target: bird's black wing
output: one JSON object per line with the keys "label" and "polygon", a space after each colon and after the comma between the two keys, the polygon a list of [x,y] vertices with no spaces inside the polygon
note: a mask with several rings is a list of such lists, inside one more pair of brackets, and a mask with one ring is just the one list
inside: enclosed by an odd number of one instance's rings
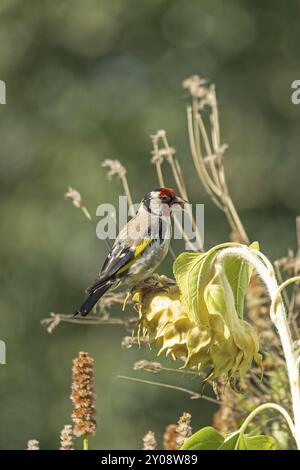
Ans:
{"label": "bird's black wing", "polygon": [[92,286],[89,287],[87,291],[92,292],[99,288],[104,283],[117,277],[119,278],[126,274],[127,271],[135,260],[141,256],[143,252],[152,242],[151,238],[147,238],[136,241],[133,245],[129,245],[125,240],[118,241],[111,249],[104,263],[97,279]]}
{"label": "bird's black wing", "polygon": [[108,254],[103,264],[100,272],[98,277],[95,281],[87,290],[87,292],[92,292],[98,288],[106,281],[110,279],[116,275],[119,270],[134,258],[134,252],[128,246],[124,246],[124,243],[119,243],[121,244],[114,245]]}

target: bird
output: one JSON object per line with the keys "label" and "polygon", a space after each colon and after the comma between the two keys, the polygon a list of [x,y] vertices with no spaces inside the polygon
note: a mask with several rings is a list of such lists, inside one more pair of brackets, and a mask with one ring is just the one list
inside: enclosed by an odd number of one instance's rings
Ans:
{"label": "bird", "polygon": [[165,187],[149,191],[142,200],[136,214],[120,231],[104,262],[96,280],[86,291],[88,295],[80,307],[75,311],[74,315],[86,316],[105,293],[120,286],[127,286],[132,288],[151,276],[166,256],[169,250],[172,233],[172,225],[171,218],[173,206],[177,205],[183,209],[185,201],[175,193],[174,189]]}

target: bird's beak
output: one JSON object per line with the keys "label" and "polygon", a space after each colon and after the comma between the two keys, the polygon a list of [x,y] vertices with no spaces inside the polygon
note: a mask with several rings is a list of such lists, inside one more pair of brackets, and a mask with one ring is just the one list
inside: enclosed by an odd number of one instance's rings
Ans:
{"label": "bird's beak", "polygon": [[188,202],[184,200],[184,199],[179,196],[175,196],[172,203],[172,206],[176,204],[177,205],[178,205],[183,209],[185,204]]}

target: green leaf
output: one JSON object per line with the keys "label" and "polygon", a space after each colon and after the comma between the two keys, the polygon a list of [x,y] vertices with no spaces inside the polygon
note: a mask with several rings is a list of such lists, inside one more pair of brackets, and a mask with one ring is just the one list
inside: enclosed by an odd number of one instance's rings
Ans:
{"label": "green leaf", "polygon": [[243,317],[244,309],[244,303],[245,295],[249,280],[249,269],[247,263],[235,257],[229,257],[224,259],[224,267],[225,273],[232,290],[234,296],[235,306],[237,312],[240,319],[244,318]]}
{"label": "green leaf", "polygon": [[[226,276],[230,284],[234,297],[236,310],[240,319],[243,319],[245,297],[247,289],[252,272],[252,267],[245,261],[236,257],[229,257],[224,259],[224,268]],[[258,242],[255,242],[250,245],[249,249],[250,248],[258,250],[259,246]]]}
{"label": "green leaf", "polygon": [[[208,312],[204,297],[204,292],[206,287],[214,277],[215,272],[214,259],[218,251],[228,247],[240,246],[239,244],[233,243],[225,243],[216,246],[204,253],[185,252],[178,256],[174,263],[173,269],[177,284],[188,303],[190,318],[200,326],[205,326],[208,322],[207,316]],[[224,260],[224,270],[233,293],[236,309],[240,318],[243,319],[244,300],[251,273],[251,269],[248,263],[236,257],[231,257]],[[249,247],[258,249],[258,245],[256,242]]]}
{"label": "green leaf", "polygon": [[218,449],[219,450],[276,450],[276,443],[275,439],[271,436],[261,435],[252,436],[246,435],[240,435],[239,432],[235,432],[225,438],[225,439]]}
{"label": "green leaf", "polygon": [[[254,359],[260,366],[261,362],[258,339],[255,331],[248,323],[243,320],[243,313],[245,296],[251,274],[251,268],[248,262],[233,253],[224,257],[221,266],[216,263],[218,253],[230,247],[241,247],[250,251],[258,248],[258,243],[253,244],[249,247],[234,243],[225,243],[214,247],[205,253],[197,253],[189,252],[183,253],[175,260],[173,268],[177,284],[181,292],[184,302],[184,307],[191,321],[196,327],[196,342],[199,337],[199,331],[205,335],[205,344],[196,344],[189,336],[188,349],[188,355],[185,367],[191,364],[190,360],[192,354],[196,355],[198,368],[212,367],[210,378],[214,378],[223,373],[229,378],[238,374],[242,379]],[[200,351],[205,354],[205,361],[200,360]]]}
{"label": "green leaf", "polygon": [[262,435],[252,436],[242,435],[244,436],[240,436],[240,439],[238,445],[238,450],[276,450],[276,443],[275,439],[271,436]]}
{"label": "green leaf", "polygon": [[224,441],[218,449],[219,450],[235,450],[236,445],[239,437],[239,432],[235,432],[230,435],[226,437]]}
{"label": "green leaf", "polygon": [[[229,335],[228,323],[228,317],[227,308],[224,295],[224,291],[221,285],[213,284],[209,284],[206,288],[204,294],[204,298],[210,315],[216,315],[220,317],[224,321],[220,325],[221,329],[218,333],[223,336],[227,339]],[[218,325],[214,322],[214,328]],[[224,328],[224,322],[227,327]],[[217,331],[214,332],[217,333]]]}
{"label": "green leaf", "polygon": [[174,263],[173,268],[174,276],[182,294],[188,302],[190,318],[198,325],[202,327],[208,325],[208,313],[204,298],[204,291],[208,283],[210,282],[214,275],[214,265],[213,260],[216,254],[219,250],[228,246],[237,246],[233,243],[225,243],[214,247],[205,253],[184,252],[178,256]]}
{"label": "green leaf", "polygon": [[205,303],[201,294],[201,287],[199,286],[199,282],[201,274],[201,268],[206,259],[206,254],[202,253],[194,253],[186,252],[178,256],[173,265],[174,276],[182,294],[187,301],[189,309],[189,314],[191,319],[202,326],[207,324],[207,318],[208,312]]}
{"label": "green leaf", "polygon": [[213,427],[205,427],[200,430],[191,436],[180,449],[185,450],[217,450],[222,444],[224,440],[223,436],[216,431]]}
{"label": "green leaf", "polygon": [[177,282],[184,297],[188,298],[189,290],[189,286],[188,279],[191,272],[196,264],[203,258],[204,254],[195,252],[183,252],[178,256],[174,262],[173,267],[173,271]]}

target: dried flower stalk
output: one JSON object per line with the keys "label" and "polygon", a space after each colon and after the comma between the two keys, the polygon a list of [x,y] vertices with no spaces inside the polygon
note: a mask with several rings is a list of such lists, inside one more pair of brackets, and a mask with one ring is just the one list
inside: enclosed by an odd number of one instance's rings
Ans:
{"label": "dried flower stalk", "polygon": [[27,446],[27,450],[40,450],[39,445],[39,441],[34,439],[30,440],[28,440]]}
{"label": "dried flower stalk", "polygon": [[180,449],[192,434],[191,421],[191,414],[184,412],[182,416],[179,418],[176,429],[177,436],[176,440],[178,448]]}
{"label": "dried flower stalk", "polygon": [[163,367],[162,366],[161,364],[157,362],[153,362],[145,360],[141,360],[137,362],[136,362],[133,367],[134,370],[143,370],[147,372],[151,372],[156,373],[161,371]]}
{"label": "dried flower stalk", "polygon": [[79,324],[102,325],[123,325],[127,327],[128,320],[119,318],[109,318],[105,319],[95,316],[88,317],[84,318],[76,318],[73,314],[69,314],[57,313],[51,312],[48,318],[41,320],[41,324],[45,327],[48,333],[52,333],[53,331],[61,322]]}
{"label": "dried flower stalk", "polygon": [[80,352],[78,356],[73,360],[72,379],[72,386],[71,399],[74,405],[71,417],[74,424],[73,432],[76,437],[92,435],[95,435],[96,431],[96,421],[95,398],[93,385],[94,381],[94,359],[86,352]]}
{"label": "dried flower stalk", "polygon": [[127,336],[123,337],[121,344],[124,349],[129,349],[133,346],[135,345],[148,344],[149,342],[149,338],[145,336],[138,336],[140,337],[134,336]]}
{"label": "dried flower stalk", "polygon": [[148,431],[146,435],[143,438],[143,450],[155,450],[157,446],[157,444],[154,432],[150,431]]}
{"label": "dried flower stalk", "polygon": [[[224,211],[230,226],[233,233],[238,233],[240,238],[241,243],[249,244],[249,239],[230,196],[226,181],[223,161],[227,145],[221,144],[218,108],[214,85],[208,85],[207,82],[196,75],[190,77],[183,82],[183,88],[187,90],[192,98],[192,106],[188,106],[187,111],[189,137],[192,156],[197,174],[204,188],[214,202],[220,209]],[[210,111],[210,136],[206,129],[201,113],[206,106]]]}
{"label": "dried flower stalk", "polygon": [[92,218],[84,203],[80,192],[77,190],[71,187],[70,186],[64,196],[66,200],[70,200],[74,206],[75,207],[80,209],[88,220],[92,221]]}
{"label": "dried flower stalk", "polygon": [[177,425],[175,424],[171,424],[166,427],[163,437],[163,449],[166,450],[176,450],[178,449],[177,440]]}
{"label": "dried flower stalk", "polygon": [[195,391],[182,387],[160,382],[153,381],[141,379],[134,377],[119,375],[116,376],[119,378],[145,384],[153,385],[172,390],[179,391],[185,393],[189,395],[191,399],[202,399],[212,403],[220,405],[222,402],[218,401],[218,400],[211,397]]}
{"label": "dried flower stalk", "polygon": [[135,213],[133,205],[133,201],[129,187],[127,177],[127,171],[125,167],[117,160],[109,159],[105,159],[102,164],[102,167],[107,168],[108,168],[108,177],[111,178],[115,176],[120,180],[123,186],[124,194],[126,195],[128,203],[130,215],[133,217]]}
{"label": "dried flower stalk", "polygon": [[73,429],[71,425],[65,425],[61,432],[60,437],[60,450],[74,450],[74,438]]}
{"label": "dried flower stalk", "polygon": [[[187,203],[189,199],[180,164],[177,158],[175,149],[169,146],[165,130],[159,130],[157,133],[151,136],[153,146],[151,162],[155,165],[157,173],[159,184],[162,188],[166,186],[166,184],[163,176],[162,167],[163,162],[166,161],[170,164],[175,182],[180,195]],[[201,234],[194,218],[190,206],[186,210],[191,224],[195,233],[197,245],[203,249],[203,240]],[[193,245],[185,232],[182,228],[180,223],[175,215],[174,220],[176,225],[179,230],[182,230],[182,234],[185,241],[190,248],[194,249]]]}
{"label": "dried flower stalk", "polygon": [[[86,324],[101,325],[105,324],[122,325],[131,331],[137,320],[135,317],[123,318],[110,317],[109,310],[113,304],[124,306],[124,301],[127,296],[127,292],[113,292],[105,294],[97,304],[93,311],[96,314],[84,318],[76,317],[72,314],[50,312],[49,317],[41,320],[41,324],[45,327],[48,333],[52,333],[55,328],[62,322],[69,323]],[[125,302],[127,303],[131,303],[130,299]]]}

